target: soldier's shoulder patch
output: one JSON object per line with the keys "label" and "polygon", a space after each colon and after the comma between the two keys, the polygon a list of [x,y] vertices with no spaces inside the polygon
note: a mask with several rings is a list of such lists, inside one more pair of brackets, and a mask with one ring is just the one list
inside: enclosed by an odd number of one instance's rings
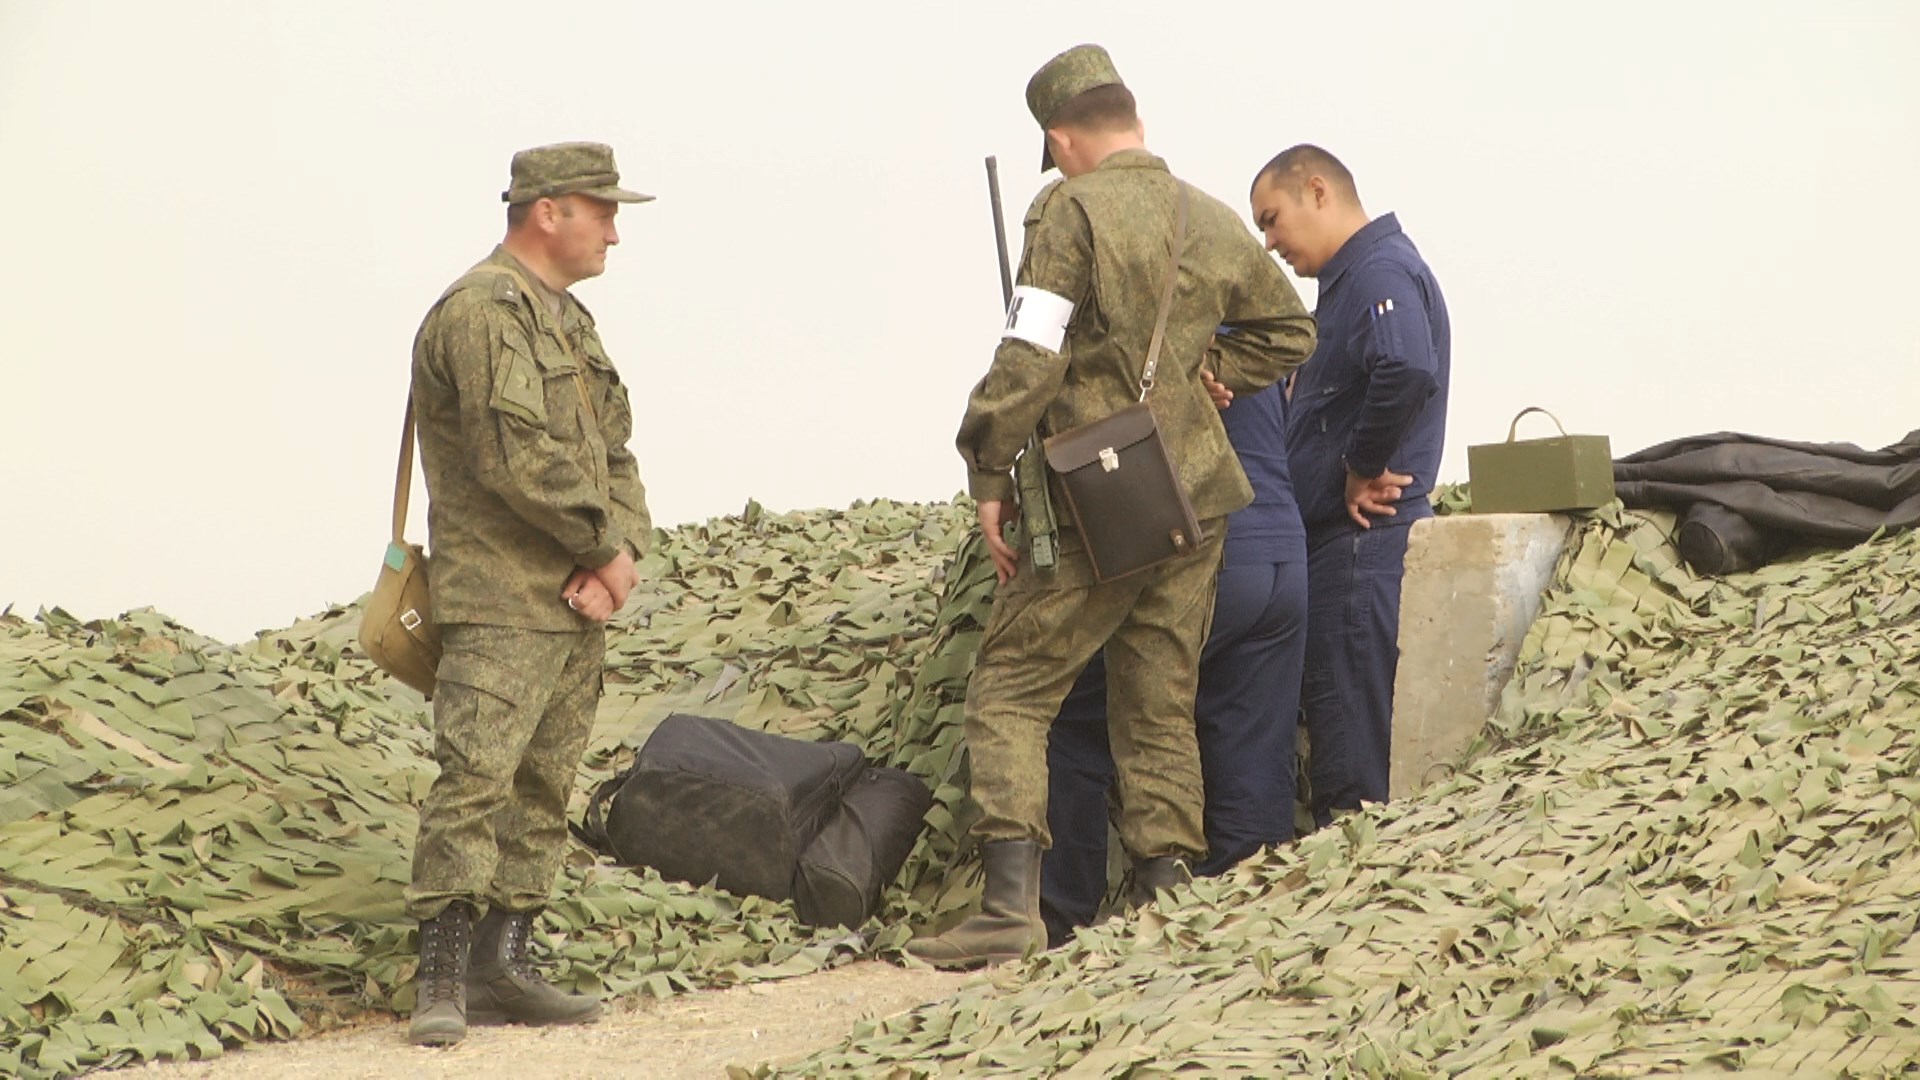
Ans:
{"label": "soldier's shoulder patch", "polygon": [[483,267],[470,274],[465,283],[465,288],[477,314],[491,324],[503,330],[516,331],[520,337],[529,339],[538,330],[530,300],[522,286],[509,275],[488,270]]}
{"label": "soldier's shoulder patch", "polygon": [[1062,185],[1063,180],[1057,178],[1050,182],[1037,193],[1026,212],[1023,222],[1027,227],[1036,223],[1041,219],[1048,204]]}
{"label": "soldier's shoulder patch", "polygon": [[492,291],[491,295],[494,300],[518,305],[521,297],[522,291],[518,283],[510,276],[503,273],[493,275]]}
{"label": "soldier's shoulder patch", "polygon": [[488,269],[484,264],[471,270],[448,287],[440,298],[442,303],[460,298],[461,302],[480,306],[501,301],[517,306],[521,291],[516,283],[507,275]]}

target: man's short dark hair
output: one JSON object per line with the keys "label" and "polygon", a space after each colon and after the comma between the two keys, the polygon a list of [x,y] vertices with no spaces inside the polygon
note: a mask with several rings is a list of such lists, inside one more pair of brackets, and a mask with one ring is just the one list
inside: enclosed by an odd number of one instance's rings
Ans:
{"label": "man's short dark hair", "polygon": [[1119,83],[1092,88],[1073,97],[1058,108],[1045,125],[1048,129],[1064,127],[1084,131],[1105,133],[1130,129],[1138,123],[1135,98],[1127,87]]}
{"label": "man's short dark hair", "polygon": [[[534,199],[526,202],[509,205],[507,209],[507,222],[509,229],[517,229],[526,222],[534,207],[542,200]],[[561,217],[573,217],[573,204],[565,195],[550,198],[557,205]]]}
{"label": "man's short dark hair", "polygon": [[1333,155],[1320,147],[1309,144],[1299,144],[1281,152],[1257,173],[1250,191],[1257,188],[1263,180],[1270,180],[1283,190],[1297,197],[1309,176],[1317,175],[1323,178],[1331,189],[1357,203],[1359,199],[1356,185],[1350,170]]}

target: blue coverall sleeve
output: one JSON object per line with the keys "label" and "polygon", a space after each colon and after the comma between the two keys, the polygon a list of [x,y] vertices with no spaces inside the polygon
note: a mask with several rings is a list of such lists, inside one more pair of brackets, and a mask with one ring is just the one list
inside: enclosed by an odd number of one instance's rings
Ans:
{"label": "blue coverall sleeve", "polygon": [[1428,300],[1419,282],[1402,268],[1393,266],[1365,267],[1348,286],[1366,303],[1362,361],[1368,377],[1364,402],[1345,454],[1347,467],[1355,474],[1370,479],[1389,469],[1416,415],[1438,389],[1437,362]]}

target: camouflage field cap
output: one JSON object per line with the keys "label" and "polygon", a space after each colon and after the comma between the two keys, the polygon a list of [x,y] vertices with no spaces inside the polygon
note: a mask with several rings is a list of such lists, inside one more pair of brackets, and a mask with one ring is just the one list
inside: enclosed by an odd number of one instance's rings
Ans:
{"label": "camouflage field cap", "polygon": [[512,157],[510,189],[502,193],[503,202],[514,205],[567,194],[581,194],[609,201],[631,203],[650,201],[655,197],[621,188],[612,149],[604,144],[588,142],[569,142],[536,147],[518,152]]}
{"label": "camouflage field cap", "polygon": [[1079,45],[1059,54],[1042,66],[1031,78],[1026,89],[1026,98],[1030,111],[1043,130],[1043,152],[1041,168],[1044,172],[1054,167],[1049,146],[1045,142],[1044,131],[1053,117],[1066,102],[1083,92],[1107,85],[1124,85],[1107,51],[1099,45]]}

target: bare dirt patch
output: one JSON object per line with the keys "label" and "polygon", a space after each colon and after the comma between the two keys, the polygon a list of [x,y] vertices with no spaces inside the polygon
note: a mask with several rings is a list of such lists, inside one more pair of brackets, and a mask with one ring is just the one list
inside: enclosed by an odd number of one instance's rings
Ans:
{"label": "bare dirt patch", "polygon": [[209,1062],[151,1064],[120,1072],[123,1076],[265,1080],[347,1077],[377,1080],[492,1075],[501,1080],[574,1077],[718,1077],[730,1063],[748,1067],[764,1062],[789,1062],[835,1043],[862,1020],[889,1015],[948,996],[974,976],[898,967],[878,961],[862,961],[815,974],[630,1005],[615,1002],[599,1024],[578,1028],[485,1027],[473,1029],[464,1042],[446,1049],[415,1048],[406,1042],[404,1022],[374,1024],[285,1043],[254,1045]]}

